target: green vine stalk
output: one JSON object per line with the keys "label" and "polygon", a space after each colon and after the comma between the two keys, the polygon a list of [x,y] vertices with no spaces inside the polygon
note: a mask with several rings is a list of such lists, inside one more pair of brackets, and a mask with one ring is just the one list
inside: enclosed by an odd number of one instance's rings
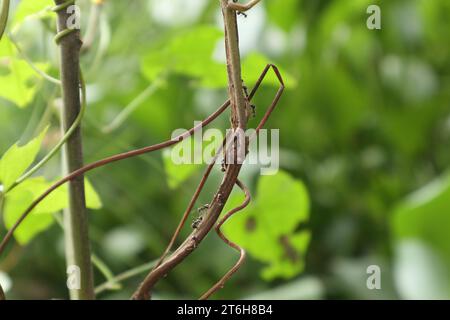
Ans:
{"label": "green vine stalk", "polygon": [[[69,206],[64,212],[64,216],[66,247],[66,262],[68,266],[77,266],[80,271],[79,288],[70,288],[70,295],[72,299],[90,300],[95,298],[90,245],[88,230],[88,221],[85,196],[84,176],[82,175],[69,182]],[[57,22],[58,32],[54,39],[60,48],[60,67],[63,104],[62,121],[65,134],[69,131],[73,124],[80,116],[81,108],[79,87],[81,82],[79,58],[81,46],[80,33],[76,28],[68,28],[69,15],[65,9],[75,4],[74,0],[65,1],[61,0],[55,0],[56,5],[52,10],[57,13]],[[64,145],[63,152],[63,169],[65,173],[71,172],[83,167],[82,140],[80,126],[76,126]]]}
{"label": "green vine stalk", "polygon": [[9,12],[10,0],[3,0],[0,15],[0,42],[5,32],[8,20]]}

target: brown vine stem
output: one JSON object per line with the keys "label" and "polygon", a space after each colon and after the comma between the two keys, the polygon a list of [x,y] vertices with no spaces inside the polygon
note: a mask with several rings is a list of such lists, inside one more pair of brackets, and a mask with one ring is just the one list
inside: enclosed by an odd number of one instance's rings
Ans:
{"label": "brown vine stem", "polygon": [[[170,271],[180,263],[195,250],[203,239],[209,232],[212,228],[217,220],[220,212],[215,216],[216,207],[210,206],[209,211],[206,215],[205,219],[199,227],[191,233],[187,239],[171,254],[169,258],[151,271],[147,276],[133,295],[132,298],[138,300],[151,298],[150,292],[154,285]],[[254,135],[250,137],[250,140],[254,138],[259,131],[263,128],[272,113],[275,109],[283,93],[285,88],[283,79],[277,67],[269,63],[264,69],[255,86],[252,92],[249,96],[251,100],[259,87],[271,68],[280,82],[280,86],[271,104],[267,110],[256,128]],[[231,190],[226,179],[231,166],[233,165],[228,165],[227,173],[224,178],[218,192],[214,196],[212,204],[222,206],[221,210],[223,209],[224,203],[221,192]]]}
{"label": "brown vine stem", "polygon": [[224,287],[225,283],[235,274],[245,261],[246,253],[244,249],[235,243],[231,241],[225,236],[221,230],[222,225],[235,214],[240,211],[247,207],[251,200],[250,190],[238,179],[236,183],[245,194],[245,199],[243,203],[239,206],[229,211],[216,225],[215,229],[220,238],[229,246],[238,251],[240,254],[239,260],[237,262],[216,284],[203,295],[200,298],[200,300],[205,300],[212,296],[217,291]]}
{"label": "brown vine stem", "polygon": [[161,143],[119,154],[91,163],[69,174],[55,183],[44,192],[35,200],[32,203],[8,231],[0,244],[0,255],[3,253],[7,245],[12,238],[15,231],[37,205],[55,190],[62,185],[83,174],[95,169],[111,163],[130,158],[148,153],[166,148],[176,144],[184,140],[193,134],[197,130],[209,124],[213,121],[229,107],[230,103],[228,100],[212,114],[196,126],[192,128],[188,131],[176,137]]}
{"label": "brown vine stem", "polygon": [[[166,261],[150,272],[140,285],[132,297],[132,299],[139,300],[149,299],[151,296],[151,291],[155,284],[170,271],[174,268],[193,252],[204,238],[210,231],[218,219],[229,196],[238,178],[239,173],[243,163],[239,161],[232,161],[232,163],[227,163],[226,173],[218,189],[211,202],[207,213],[203,221]],[[245,97],[242,83],[238,31],[236,14],[236,10],[229,7],[227,0],[221,0],[221,5],[225,28],[225,45],[227,60],[228,89],[231,105],[231,120],[232,126],[236,134],[244,133],[247,122],[247,112],[248,102]],[[232,160],[236,160],[238,154],[242,154],[237,148],[242,147],[246,148],[246,144],[239,146],[235,143],[234,145],[237,152]],[[278,93],[276,100],[268,111],[272,112],[278,102],[279,98]],[[262,122],[267,121],[268,116],[263,118]],[[264,77],[267,72],[269,65],[264,72]]]}
{"label": "brown vine stem", "polygon": [[[238,177],[242,164],[236,163],[228,164],[224,178],[210,205],[204,221],[191,235],[165,262],[160,264],[150,272],[140,285],[131,298],[137,300],[149,299],[151,296],[150,291],[157,282],[161,278],[182,261],[191,253],[209,232],[217,220],[229,196]],[[247,107],[242,84],[240,57],[236,11],[232,9],[228,8],[228,0],[221,0],[221,6],[224,19],[225,29],[225,43],[227,60],[228,90],[232,110],[231,115],[232,128],[245,130],[247,121],[246,108]],[[195,197],[200,189],[197,189]],[[203,186],[201,182],[200,191]]]}
{"label": "brown vine stem", "polygon": [[182,229],[186,223],[190,213],[192,210],[202,191],[207,180],[208,179],[213,168],[227,139],[226,137],[221,147],[216,153],[214,157],[203,175],[201,180],[188,205],[173,235],[172,236],[168,245],[164,252],[158,260],[153,269],[154,270],[161,265],[164,260],[172,248]]}
{"label": "brown vine stem", "polygon": [[[201,180],[184,213],[166,249],[155,265],[154,269],[160,266],[172,248],[187,220],[189,215],[193,208],[212,170],[214,164],[222,150],[225,146],[225,143],[229,137],[229,135],[227,135],[220,149],[217,151],[215,156],[203,175]],[[248,97],[248,101],[251,102],[256,93],[259,89],[263,80],[267,74],[268,70],[272,67],[276,74],[276,75],[280,82],[283,90],[284,86],[283,80],[276,66],[270,64],[265,67],[255,85],[251,91]],[[264,126],[270,114],[266,114],[261,122],[256,129],[256,135],[260,129]],[[279,97],[277,94],[277,102],[282,92],[280,88]],[[251,140],[256,136],[253,136],[249,138]]]}
{"label": "brown vine stem", "polygon": [[[86,208],[84,178],[80,175],[70,181],[68,189],[69,205],[64,213],[66,256],[66,262],[68,266],[77,266],[80,271],[80,289],[70,289],[70,298],[88,300],[95,299],[93,275],[88,228],[88,217]],[[81,45],[79,30],[69,29],[69,22],[70,16],[66,7],[75,4],[75,1],[55,0],[55,11],[57,15],[57,25],[58,33],[56,37],[60,50],[60,68],[63,106],[62,111],[62,124],[63,132],[67,131],[75,121],[81,110],[80,90],[80,73],[79,56]],[[63,148],[63,173],[71,172],[83,167],[82,138],[80,124],[68,139]]]}
{"label": "brown vine stem", "polygon": [[[240,252],[240,257],[237,263],[226,273],[222,279],[218,282],[199,299],[204,300],[208,298],[223,287],[227,281],[231,278],[243,264],[246,255],[245,250],[225,237],[220,228],[232,215],[245,208],[249,203],[251,199],[249,190],[243,183],[237,180],[237,185],[244,191],[246,198],[243,204],[233,209],[222,218],[215,228],[220,238],[228,245]],[[259,87],[262,81],[265,77],[270,68],[272,68],[280,83],[280,87],[277,92],[273,101],[258,125],[253,135],[249,137],[249,142],[255,138],[260,130],[265,124],[276,107],[285,87],[284,82],[277,67],[270,64],[266,66],[257,82],[255,88]],[[249,97],[249,101],[252,99],[255,92],[253,90]]]}

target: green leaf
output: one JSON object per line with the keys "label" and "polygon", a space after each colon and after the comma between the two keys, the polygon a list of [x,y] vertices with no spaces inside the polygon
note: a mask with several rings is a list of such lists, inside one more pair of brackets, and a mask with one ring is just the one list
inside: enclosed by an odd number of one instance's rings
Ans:
{"label": "green leaf", "polygon": [[[242,74],[244,79],[246,83],[249,87],[254,85],[257,81],[261,73],[266,66],[271,60],[259,53],[254,52],[249,54],[243,59],[242,68]],[[297,86],[297,80],[280,66],[277,66],[284,80],[286,88],[293,88]],[[281,85],[273,72],[270,69],[262,85],[273,86],[277,87]]]}
{"label": "green leaf", "polygon": [[24,146],[19,146],[17,143],[10,148],[6,152],[3,156],[0,161],[0,181],[2,182],[4,190],[7,190],[25,171],[33,162],[37,155],[40,149],[41,144],[47,130],[46,127],[39,135]]}
{"label": "green leaf", "polygon": [[290,31],[297,21],[300,9],[299,4],[299,0],[272,0],[267,2],[267,11],[269,19],[277,25],[287,32]]}
{"label": "green leaf", "polygon": [[103,205],[100,197],[93,186],[87,178],[85,178],[85,186],[86,202],[86,206],[91,209],[98,209],[102,208]]}
{"label": "green leaf", "polygon": [[[293,277],[304,269],[304,258],[310,239],[310,233],[306,231],[295,232],[300,223],[308,220],[309,214],[309,199],[306,188],[301,181],[296,180],[286,173],[281,171],[272,176],[262,176],[258,182],[257,195],[256,199],[251,203],[249,207],[240,212],[224,225],[224,231],[229,238],[243,247],[255,258],[268,264],[262,271],[262,277],[268,281],[279,277],[286,278]],[[227,204],[225,212],[237,206],[243,201],[242,196],[233,195]]]}
{"label": "green leaf", "polygon": [[450,215],[448,214],[450,211],[450,173],[447,173],[412,194],[395,208],[393,214],[391,222],[393,232],[397,240],[406,239],[418,239],[424,242],[439,254],[447,262],[450,271]]}
{"label": "green leaf", "polygon": [[14,15],[14,20],[13,18],[12,24],[14,28],[21,24],[26,18],[33,17],[41,18],[44,17],[51,17],[55,15],[47,8],[53,7],[54,3],[52,0],[21,0],[18,5]]}
{"label": "green leaf", "polygon": [[[142,72],[147,79],[154,82],[164,72],[172,72],[191,77],[197,79],[201,86],[209,88],[222,88],[227,86],[227,80],[226,67],[224,63],[219,63],[213,59],[213,53],[216,47],[218,41],[223,35],[222,31],[216,28],[208,26],[200,26],[188,31],[176,35],[161,47],[150,52],[142,58],[141,65]],[[251,53],[243,61],[243,77],[248,85],[253,85],[258,79],[265,66],[271,61],[268,58],[258,53]],[[284,70],[280,69],[285,80],[287,88],[291,88],[296,86],[296,80]],[[264,80],[264,85],[275,86],[280,86],[277,79],[271,71]]]}
{"label": "green leaf", "polygon": [[210,73],[214,73],[220,70],[220,64],[213,60],[213,53],[218,39],[222,36],[222,32],[217,28],[209,26],[199,26],[173,36],[159,47],[144,56],[141,62],[142,73],[151,81],[155,80],[163,72],[169,71],[197,78],[208,77]]}
{"label": "green leaf", "polygon": [[[22,244],[26,244],[38,234],[45,230],[52,225],[53,221],[52,214],[68,207],[68,190],[67,183],[54,191],[35,208],[27,217],[19,228],[15,231],[14,235],[18,242]],[[4,218],[5,225],[9,230],[20,216],[28,207],[28,206],[54,183],[47,181],[42,177],[28,179],[5,195]],[[89,181],[85,178],[86,204],[88,208],[97,209],[101,208],[102,204],[99,196]]]}
{"label": "green leaf", "polygon": [[0,57],[14,57],[17,51],[13,44],[9,39],[9,38],[5,36],[2,39],[0,42]]}
{"label": "green leaf", "polygon": [[[8,68],[6,74],[0,76],[0,86],[2,89],[0,92],[0,96],[14,103],[19,107],[22,108],[26,107],[34,98],[37,89],[37,85],[34,81],[37,77],[35,71],[29,66],[27,62],[14,58],[10,58],[7,64]],[[48,64],[35,63],[36,67],[44,71],[48,68]]]}
{"label": "green leaf", "polygon": [[[201,153],[194,149],[195,148],[194,139],[190,138],[183,141],[170,149],[165,149],[163,152],[163,160],[164,168],[166,173],[168,186],[172,189],[176,189],[178,187],[198,170],[199,166],[194,164],[194,153],[197,152],[197,156],[201,156]],[[174,157],[176,157],[177,161],[175,161]],[[183,160],[183,163],[179,163],[179,162]]]}
{"label": "green leaf", "polygon": [[[14,190],[6,196],[4,211],[4,222],[7,229],[10,229],[33,200],[33,193],[28,190],[23,190],[20,193]],[[14,233],[14,237],[20,244],[25,245],[38,234],[51,226],[53,222],[53,218],[51,214],[44,214],[38,215],[34,214],[30,214],[22,223],[18,229]]]}

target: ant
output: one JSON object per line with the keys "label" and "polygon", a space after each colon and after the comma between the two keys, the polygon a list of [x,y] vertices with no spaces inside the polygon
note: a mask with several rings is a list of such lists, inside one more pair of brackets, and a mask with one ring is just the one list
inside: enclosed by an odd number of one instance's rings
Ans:
{"label": "ant", "polygon": [[205,214],[209,208],[209,204],[205,204],[197,209],[198,214],[197,218],[194,219],[191,225],[191,226],[193,229],[197,229],[199,227],[203,220],[203,218]]}
{"label": "ant", "polygon": [[243,89],[246,100],[248,105],[250,106],[251,110],[251,114],[254,119],[256,116],[256,107],[255,105],[250,103],[249,93],[248,91],[248,87],[245,85],[243,80],[242,79],[243,85]]}
{"label": "ant", "polygon": [[[241,15],[245,18],[249,17],[248,16],[246,13],[239,11],[237,11],[237,15]],[[234,3],[238,2],[238,0],[233,0]]]}

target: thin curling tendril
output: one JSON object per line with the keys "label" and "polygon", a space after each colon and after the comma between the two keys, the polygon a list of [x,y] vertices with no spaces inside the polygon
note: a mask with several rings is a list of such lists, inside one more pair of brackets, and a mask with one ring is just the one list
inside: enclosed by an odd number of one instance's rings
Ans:
{"label": "thin curling tendril", "polygon": [[249,189],[238,179],[236,183],[239,187],[245,194],[245,199],[243,203],[237,207],[231,210],[219,221],[215,227],[215,229],[219,237],[230,247],[234,249],[239,252],[239,259],[229,271],[210,289],[206,293],[201,296],[199,300],[206,300],[219,290],[224,287],[225,283],[237,272],[244,262],[246,257],[246,251],[241,247],[237,244],[228,239],[223,233],[221,229],[224,223],[234,215],[248,206],[251,200],[251,195]]}
{"label": "thin curling tendril", "polygon": [[[54,40],[58,45],[62,39],[66,36],[77,30],[76,28],[67,28],[57,33],[55,37],[54,36]],[[51,12],[52,11],[56,13],[65,9],[66,9],[70,6],[75,4],[75,0],[68,0],[61,4],[55,6],[51,8]]]}
{"label": "thin curling tendril", "polygon": [[61,148],[64,145],[81,123],[87,106],[86,89],[84,78],[80,68],[80,85],[82,97],[82,101],[80,110],[75,120],[70,127],[65,133],[61,139],[46,156],[28,171],[17,180],[6,192],[9,192],[27,179],[35,173],[47,163]]}
{"label": "thin curling tendril", "polygon": [[[55,147],[40,161],[28,171],[23,175],[15,181],[15,182],[9,189],[5,190],[5,193],[10,191],[16,187],[27,179],[35,173],[47,163],[61,148],[64,145],[81,123],[83,117],[87,106],[86,89],[84,78],[80,67],[79,71],[80,77],[80,85],[82,97],[81,107],[79,112],[75,120],[70,127],[65,133],[61,139]],[[54,13],[65,9],[74,4],[76,0],[70,0],[56,6],[51,9]],[[56,44],[59,44],[63,37],[67,36],[67,35],[76,30],[68,28],[60,32],[55,36],[54,40]]]}

